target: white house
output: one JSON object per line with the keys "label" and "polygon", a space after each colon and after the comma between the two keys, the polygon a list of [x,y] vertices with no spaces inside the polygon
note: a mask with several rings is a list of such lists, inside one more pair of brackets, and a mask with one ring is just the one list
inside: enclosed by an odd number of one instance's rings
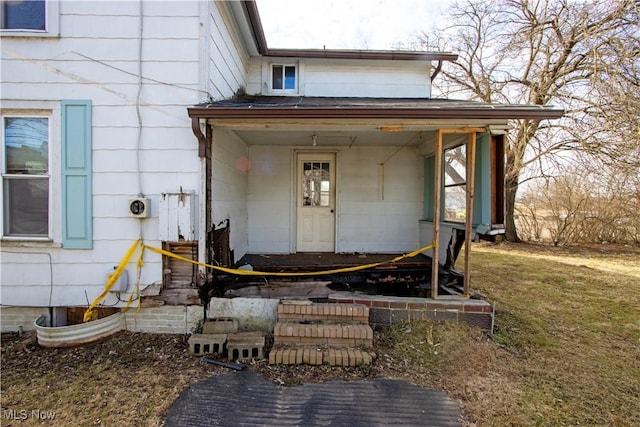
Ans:
{"label": "white house", "polygon": [[[510,119],[546,119],[560,117],[562,110],[536,106],[484,104],[431,98],[431,81],[440,63],[457,59],[454,53],[424,52],[269,49],[254,1],[179,1],[67,2],[49,1],[2,2],[1,50],[2,178],[1,318],[3,331],[28,328],[39,314],[64,320],[67,307],[85,307],[101,293],[107,277],[138,237],[146,244],[180,252],[197,261],[210,262],[214,256],[211,234],[220,223],[228,224],[226,248],[235,262],[250,254],[343,253],[397,254],[413,251],[437,238],[442,244],[433,254],[436,267],[446,256],[447,245],[454,229],[488,234],[502,223],[503,135]],[[134,258],[126,266],[129,282],[100,302],[103,306],[123,307],[130,295],[150,285],[175,283],[180,278],[172,259],[146,250],[139,276]],[[150,307],[139,312],[138,330],[182,331],[186,326],[155,328]],[[202,310],[177,306],[188,322],[197,323]],[[465,150],[468,144],[478,145],[469,162]],[[475,187],[474,199],[467,199],[468,187]],[[467,175],[471,162],[476,174]],[[191,278],[196,285],[207,278]]]}

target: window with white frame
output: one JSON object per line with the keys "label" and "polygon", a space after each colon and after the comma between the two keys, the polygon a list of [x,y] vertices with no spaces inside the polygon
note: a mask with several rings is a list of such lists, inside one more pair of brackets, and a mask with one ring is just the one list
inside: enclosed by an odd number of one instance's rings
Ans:
{"label": "window with white frame", "polygon": [[461,145],[456,147],[444,150],[443,162],[444,164],[444,191],[443,198],[444,214],[443,216],[445,221],[456,222],[464,222],[466,217],[466,145]]}
{"label": "window with white frame", "polygon": [[297,70],[295,65],[274,64],[271,68],[272,80],[272,91],[297,91]]}
{"label": "window with white frame", "polygon": [[49,198],[50,178],[49,155],[49,118],[42,116],[2,116],[2,235],[8,237],[43,238],[49,237]]}
{"label": "window with white frame", "polygon": [[17,36],[55,36],[59,35],[59,1],[41,0],[0,0],[0,28],[2,35]]}

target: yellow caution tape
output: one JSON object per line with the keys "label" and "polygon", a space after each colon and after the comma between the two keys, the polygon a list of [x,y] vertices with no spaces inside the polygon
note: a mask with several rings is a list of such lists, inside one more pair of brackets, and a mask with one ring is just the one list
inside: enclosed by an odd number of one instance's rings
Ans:
{"label": "yellow caution tape", "polygon": [[144,247],[141,243],[141,239],[137,239],[131,246],[112,275],[110,275],[103,290],[98,297],[97,296],[84,313],[83,321],[86,322],[91,321],[95,308],[106,296],[126,267],[138,246]]}
{"label": "yellow caution tape", "polygon": [[[142,248],[139,253],[138,259],[136,265],[136,288],[135,295],[137,295],[137,306],[133,316],[136,316],[140,309],[141,296],[140,293],[140,282],[141,272],[143,265],[143,255],[144,251]],[[133,300],[134,293],[132,292],[129,297],[125,306],[122,310],[122,313],[126,313],[128,310]]]}
{"label": "yellow caution tape", "polygon": [[323,275],[358,271],[386,264],[394,263],[406,258],[414,257],[427,250],[438,247],[433,241],[430,245],[418,249],[410,253],[396,257],[391,260],[337,269],[320,271],[306,272],[266,272],[247,270],[232,269],[204,263],[193,260],[162,249],[142,244],[143,249],[148,249],[153,252],[187,262],[227,273],[236,275],[255,276],[278,276],[283,277],[306,276]]}
{"label": "yellow caution tape", "polygon": [[[106,296],[126,267],[138,246],[140,244],[140,251],[136,265],[137,275],[136,287],[137,301],[137,307],[134,316],[140,310],[140,292],[139,287],[141,270],[143,266],[143,258],[144,250],[148,249],[153,252],[193,264],[235,275],[256,276],[278,276],[283,277],[306,276],[323,275],[358,271],[386,264],[395,263],[403,259],[414,257],[423,252],[428,250],[438,248],[435,241],[429,245],[418,249],[410,253],[398,256],[390,260],[337,269],[308,272],[266,272],[235,269],[217,266],[196,261],[153,246],[149,246],[142,243],[141,239],[137,239],[128,250],[113,274],[109,275],[107,282],[103,290],[97,298],[93,301],[85,312],[83,320],[85,322],[91,321],[95,308]],[[129,308],[133,300],[134,293],[131,293],[127,302],[122,311],[126,312]]]}

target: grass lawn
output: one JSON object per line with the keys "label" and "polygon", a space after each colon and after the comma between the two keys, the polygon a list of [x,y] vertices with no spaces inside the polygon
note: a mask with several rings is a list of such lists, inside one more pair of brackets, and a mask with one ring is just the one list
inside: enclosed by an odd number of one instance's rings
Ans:
{"label": "grass lawn", "polygon": [[[492,337],[464,324],[421,322],[399,325],[375,335],[377,359],[371,367],[351,368],[270,366],[261,361],[250,366],[278,383],[294,384],[302,382],[381,376],[406,379],[416,384],[440,387],[462,403],[467,425],[489,426],[566,425],[605,425],[640,426],[640,248],[609,246],[562,248],[535,245],[477,244],[472,247],[472,287],[497,304],[496,329]],[[35,344],[32,338],[2,335],[1,425],[161,425],[166,409],[188,384],[210,375],[226,372],[224,368],[201,363],[187,355],[184,337],[122,333],[102,343],[74,349],[44,349]],[[55,419],[41,422],[33,416],[33,410],[55,412]],[[15,420],[25,410],[26,420]]]}
{"label": "grass lawn", "polygon": [[395,356],[407,359],[410,365],[419,367],[418,372],[462,402],[470,425],[607,425],[640,426],[640,249],[610,246],[563,248],[534,245],[497,245],[477,244],[472,249],[472,286],[497,304],[496,332],[491,340],[464,325],[434,325],[429,323],[411,325],[411,333],[405,333],[398,327],[389,339]]}

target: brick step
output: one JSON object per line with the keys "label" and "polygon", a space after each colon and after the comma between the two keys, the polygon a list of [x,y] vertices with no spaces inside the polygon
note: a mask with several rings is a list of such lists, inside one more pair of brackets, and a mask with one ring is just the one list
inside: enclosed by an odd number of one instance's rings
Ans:
{"label": "brick step", "polygon": [[310,345],[314,346],[323,344],[335,347],[344,347],[355,346],[368,348],[372,348],[373,344],[373,332],[371,328],[368,324],[341,324],[307,323],[279,322],[275,325],[274,332],[274,344],[283,344]]}
{"label": "brick step", "polygon": [[369,307],[361,304],[343,303],[307,303],[296,301],[285,301],[278,305],[278,320],[283,321],[316,321],[339,322],[347,322],[369,324]]}
{"label": "brick step", "polygon": [[318,365],[343,366],[351,366],[353,367],[371,364],[375,358],[375,353],[366,350],[358,349],[335,348],[331,347],[327,348],[295,348],[284,346],[274,346],[269,355],[269,364],[276,364],[297,365],[301,364]]}

